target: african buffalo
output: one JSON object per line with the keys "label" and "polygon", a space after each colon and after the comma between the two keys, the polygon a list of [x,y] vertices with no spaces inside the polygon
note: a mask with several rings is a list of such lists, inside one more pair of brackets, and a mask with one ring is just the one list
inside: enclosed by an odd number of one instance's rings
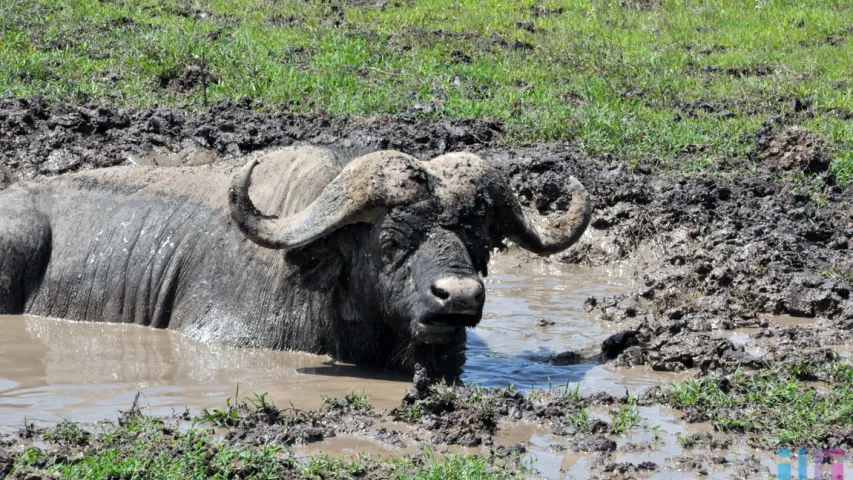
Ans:
{"label": "african buffalo", "polygon": [[523,209],[498,170],[473,154],[452,153],[423,162],[397,151],[379,151],[344,163],[328,150],[310,147],[292,147],[256,154],[243,169],[232,161],[192,167],[118,167],[61,176],[38,183],[21,182],[0,193],[0,315],[25,313],[75,320],[118,322],[174,329],[193,338],[238,346],[296,350],[329,355],[338,360],[411,371],[416,362],[441,373],[456,369],[464,363],[465,327],[474,327],[481,319],[485,293],[481,277],[486,275],[490,252],[508,239],[537,254],[559,253],[577,241],[589,223],[592,205],[583,186],[572,177],[566,182],[573,199],[566,212],[545,216]]}

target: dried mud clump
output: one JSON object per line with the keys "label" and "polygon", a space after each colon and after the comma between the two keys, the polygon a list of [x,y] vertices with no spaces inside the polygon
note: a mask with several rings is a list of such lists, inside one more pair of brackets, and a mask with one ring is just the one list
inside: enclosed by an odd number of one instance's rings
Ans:
{"label": "dried mud clump", "polygon": [[794,126],[773,137],[766,145],[761,145],[761,149],[757,156],[762,165],[774,172],[794,172],[819,173],[827,170],[832,157],[826,141],[821,136],[806,129]]}
{"label": "dried mud clump", "polygon": [[209,85],[219,82],[219,78],[208,71],[205,66],[195,65],[186,65],[181,73],[174,75],[164,75],[159,78],[159,87],[182,93],[187,93],[191,92],[201,85]]}

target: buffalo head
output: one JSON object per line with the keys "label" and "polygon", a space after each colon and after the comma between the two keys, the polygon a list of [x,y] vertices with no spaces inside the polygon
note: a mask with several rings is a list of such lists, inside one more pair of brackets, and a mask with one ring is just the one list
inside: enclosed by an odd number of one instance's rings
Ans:
{"label": "buffalo head", "polygon": [[486,276],[490,252],[508,239],[531,252],[546,255],[563,251],[578,240],[590,222],[591,204],[585,188],[572,176],[566,182],[573,199],[567,211],[545,216],[522,207],[503,177],[494,167],[473,154],[461,153],[448,154],[425,162],[395,151],[382,151],[360,157],[350,162],[308,207],[296,214],[281,218],[260,214],[248,196],[251,173],[257,162],[253,160],[234,178],[229,194],[230,216],[246,237],[265,248],[295,250],[335,236],[336,252],[346,258],[339,279],[346,294],[339,300],[341,321],[355,326],[344,355],[355,361],[367,359],[410,370],[418,362],[433,370],[447,373],[464,364],[465,327],[475,327],[481,319],[486,292],[481,278]]}

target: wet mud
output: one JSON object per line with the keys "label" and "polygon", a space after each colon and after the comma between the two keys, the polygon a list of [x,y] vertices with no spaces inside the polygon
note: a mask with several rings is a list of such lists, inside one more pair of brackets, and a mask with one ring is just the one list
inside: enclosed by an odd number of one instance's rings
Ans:
{"label": "wet mud", "polygon": [[[326,357],[294,352],[234,348],[197,342],[171,331],[120,324],[76,322],[27,316],[0,316],[0,327],[5,333],[0,339],[0,429],[20,426],[25,416],[32,421],[48,423],[64,420],[95,422],[127,406],[138,390],[144,392],[143,401],[151,414],[168,415],[188,407],[195,412],[207,405],[221,404],[239,388],[242,393],[266,392],[274,403],[316,409],[322,406],[323,396],[340,397],[356,391],[368,394],[374,408],[390,410],[400,405],[400,400],[411,387],[411,377],[331,361]],[[603,391],[619,396],[628,388],[638,394],[650,387],[676,378],[673,374],[652,372],[648,369],[615,369],[602,363],[598,353],[600,343],[614,332],[605,324],[596,324],[583,307],[587,294],[614,294],[630,290],[630,275],[618,270],[606,275],[586,267],[553,262],[524,255],[515,250],[494,256],[489,264],[488,292],[482,325],[470,332],[463,382],[488,388],[514,385],[525,390],[546,388],[550,382],[570,383],[584,395]],[[540,327],[536,322],[547,320],[548,326]]]}
{"label": "wet mud", "polygon": [[[572,143],[508,144],[501,123],[477,120],[433,121],[406,116],[366,118],[333,118],[323,114],[298,115],[285,111],[261,112],[249,102],[222,103],[196,114],[164,109],[122,110],[103,105],[54,106],[35,98],[0,101],[0,189],[13,182],[79,170],[131,164],[180,165],[208,163],[270,147],[304,142],[329,147],[348,157],[379,149],[397,149],[424,159],[460,149],[475,152],[500,167],[525,205],[545,213],[568,205],[562,186],[568,174],[576,176],[594,195],[595,214],[586,235],[566,254],[546,260],[564,268],[584,267],[624,275],[613,292],[580,285],[565,294],[588,296],[571,315],[538,314],[535,301],[518,311],[520,344],[495,352],[487,341],[501,342],[500,331],[489,332],[487,317],[482,338],[469,344],[469,366],[516,359],[516,379],[534,372],[534,382],[519,382],[515,388],[542,387],[553,368],[611,372],[647,372],[658,384],[667,382],[653,375],[729,375],[738,370],[756,373],[807,364],[821,382],[821,367],[848,357],[853,327],[853,189],[838,184],[828,165],[832,155],[823,139],[801,127],[788,127],[797,117],[769,120],[754,134],[755,150],[745,157],[722,159],[716,170],[698,175],[668,172],[655,165],[628,165],[615,159],[587,157]],[[624,404],[628,399],[590,374],[570,380],[582,383],[581,403],[569,406],[564,399],[543,401],[508,390],[459,390],[402,397],[409,383],[381,408],[394,413],[334,412],[335,435],[391,420],[407,428],[386,427],[374,437],[389,445],[428,443],[468,448],[492,448],[504,422],[540,423],[563,449],[595,453],[560,469],[568,473],[580,463],[603,478],[656,476],[671,467],[697,475],[725,471],[732,478],[755,478],[769,469],[762,458],[747,457],[737,460],[713,453],[730,440],[718,431],[700,435],[690,443],[709,451],[701,456],[679,450],[664,467],[617,459],[623,438],[592,419],[586,431],[565,420],[581,410]],[[514,376],[473,369],[465,381],[506,388]],[[560,330],[567,316],[594,327],[595,335]],[[307,418],[304,438],[327,437],[329,432],[316,426],[317,418]],[[641,397],[641,408],[666,403],[666,398]],[[501,281],[512,289],[511,267],[504,265]],[[498,281],[490,295],[499,304],[502,298]],[[486,396],[488,408],[470,398]],[[726,73],[757,76],[762,71]],[[574,336],[576,343],[552,340]],[[550,278],[547,265],[538,277]]]}
{"label": "wet mud", "polygon": [[[479,454],[532,478],[690,478],[696,476],[711,478],[770,478],[774,457],[751,448],[737,439],[709,433],[709,425],[680,426],[674,411],[658,407],[637,407],[630,398],[605,395],[579,396],[557,389],[528,392],[441,385],[425,389],[425,397],[417,401],[418,415],[411,415],[412,402],[406,401],[394,410],[378,410],[358,396],[327,398],[319,409],[278,408],[266,397],[253,396],[192,415],[186,411],[163,417],[151,417],[138,397],[126,408],[98,425],[63,422],[48,426],[29,423],[0,439],[10,459],[34,449],[42,453],[35,462],[17,464],[13,478],[42,478],[40,474],[56,465],[72,465],[107,448],[116,449],[118,458],[134,455],[130,446],[123,452],[123,445],[138,442],[140,425],[147,425],[143,440],[152,442],[157,451],[160,438],[176,438],[195,429],[209,432],[219,443],[211,449],[213,454],[227,449],[284,447],[281,461],[303,462],[318,454],[349,455],[369,454],[378,458],[401,458],[423,463],[424,446],[441,454]],[[634,408],[645,420],[627,432],[616,432],[618,411]],[[172,442],[171,455],[182,455],[185,442]],[[535,471],[523,472],[522,467],[533,462]],[[379,472],[374,472],[366,478],[384,478]],[[691,447],[682,446],[683,438],[690,439]],[[589,418],[577,419],[583,411]],[[382,469],[382,463],[369,468]],[[116,438],[129,437],[116,443]]]}

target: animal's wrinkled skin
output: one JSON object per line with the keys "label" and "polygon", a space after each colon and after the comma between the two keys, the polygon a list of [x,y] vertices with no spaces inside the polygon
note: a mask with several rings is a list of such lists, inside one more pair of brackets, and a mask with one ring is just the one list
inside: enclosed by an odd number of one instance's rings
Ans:
{"label": "animal's wrinkled skin", "polygon": [[532,251],[545,255],[566,249],[579,238],[590,220],[590,202],[584,189],[572,178],[573,200],[568,212],[547,219],[524,212],[500,175],[476,155],[451,153],[424,163],[400,152],[384,151],[362,156],[345,165],[328,151],[310,147],[293,147],[260,153],[244,167],[227,163],[181,168],[122,167],[64,176],[38,184],[18,184],[0,193],[0,313],[27,313],[77,320],[133,323],[177,330],[191,337],[235,345],[325,353],[338,360],[411,371],[417,363],[438,374],[455,375],[463,363],[466,329],[479,323],[485,297],[483,282],[490,252],[507,238]]}

